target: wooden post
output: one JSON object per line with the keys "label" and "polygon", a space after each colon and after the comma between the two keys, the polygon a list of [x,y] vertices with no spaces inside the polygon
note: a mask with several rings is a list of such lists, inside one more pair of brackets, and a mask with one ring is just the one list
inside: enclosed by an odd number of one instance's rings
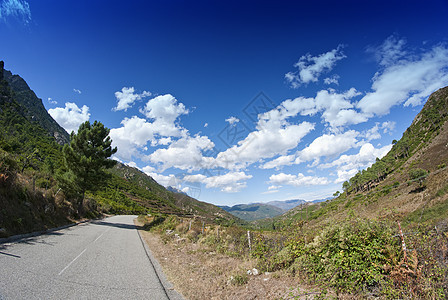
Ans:
{"label": "wooden post", "polygon": [[202,221],[202,234],[204,234],[204,221]]}
{"label": "wooden post", "polygon": [[248,229],[247,233],[249,248],[250,253],[251,251],[251,243],[250,232]]}
{"label": "wooden post", "polygon": [[402,247],[404,254],[404,263],[407,264],[407,250],[405,242],[404,237],[401,226],[399,221],[397,221],[399,229],[399,233],[401,237],[402,241]]}
{"label": "wooden post", "polygon": [[188,228],[189,232],[191,230],[192,220],[190,220],[189,223],[189,230]]}
{"label": "wooden post", "polygon": [[219,227],[217,227],[217,238],[219,241]]}

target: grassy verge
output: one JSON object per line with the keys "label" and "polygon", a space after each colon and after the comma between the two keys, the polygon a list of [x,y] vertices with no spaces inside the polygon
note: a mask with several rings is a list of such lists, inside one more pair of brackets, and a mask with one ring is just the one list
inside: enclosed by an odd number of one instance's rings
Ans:
{"label": "grassy verge", "polygon": [[[142,217],[140,221],[146,223],[146,229],[159,236],[162,243],[171,247],[185,260],[194,259],[202,266],[189,273],[202,272],[208,275],[206,266],[212,270],[218,270],[220,278],[215,286],[233,291],[235,286],[246,286],[249,290],[251,284],[255,284],[254,278],[262,277],[247,275],[247,271],[256,268],[260,274],[269,274],[268,281],[274,278],[280,282],[295,282],[293,286],[298,287],[292,295],[276,294],[276,298],[293,299],[301,299],[299,295],[309,294],[309,287],[305,293],[299,284],[316,287],[311,294],[316,298],[355,298],[378,297],[388,299],[445,299],[447,292],[448,273],[447,256],[448,226],[441,223],[433,229],[427,227],[405,228],[415,233],[404,237],[408,247],[405,257],[397,224],[392,222],[365,220],[351,218],[318,230],[307,227],[305,222],[300,222],[285,231],[252,231],[239,227],[224,227],[203,224],[200,220],[192,220],[173,217]],[[194,289],[196,282],[181,281],[181,285]],[[214,264],[218,261],[224,261],[227,270]],[[207,299],[203,297],[191,299]]]}

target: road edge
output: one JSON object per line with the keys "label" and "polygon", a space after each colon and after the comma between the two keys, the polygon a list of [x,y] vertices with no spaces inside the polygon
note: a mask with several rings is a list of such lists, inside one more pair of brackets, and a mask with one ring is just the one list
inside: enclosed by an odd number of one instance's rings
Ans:
{"label": "road edge", "polygon": [[19,241],[20,240],[28,238],[52,233],[61,230],[75,226],[86,223],[106,218],[108,216],[103,216],[99,218],[85,220],[69,224],[54,228],[28,233],[16,235],[5,238],[0,238],[0,245],[2,244]]}
{"label": "road edge", "polygon": [[142,236],[139,229],[137,229],[138,234],[144,248],[147,256],[159,280],[159,281],[163,288],[168,299],[171,300],[183,300],[185,299],[179,292],[175,290],[173,284],[168,280],[163,272],[161,265],[158,262],[153,255],[148,245]]}

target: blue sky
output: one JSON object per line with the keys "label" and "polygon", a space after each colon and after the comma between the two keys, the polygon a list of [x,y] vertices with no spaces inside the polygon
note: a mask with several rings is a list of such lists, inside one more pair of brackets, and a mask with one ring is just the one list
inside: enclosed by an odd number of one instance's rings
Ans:
{"label": "blue sky", "polygon": [[23,77],[40,98],[53,117],[68,131],[76,129],[81,122],[99,120],[111,129],[111,136],[119,149],[116,159],[139,168],[164,185],[174,185],[200,200],[222,205],[292,199],[312,200],[328,197],[341,188],[342,182],[387,153],[393,139],[399,139],[419,111],[430,93],[448,84],[448,1],[112,1],[0,0],[0,59],[5,61],[5,68]]}

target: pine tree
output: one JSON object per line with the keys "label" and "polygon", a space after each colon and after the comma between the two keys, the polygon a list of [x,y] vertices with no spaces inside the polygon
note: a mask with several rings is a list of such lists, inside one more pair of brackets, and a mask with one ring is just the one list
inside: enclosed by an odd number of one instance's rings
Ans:
{"label": "pine tree", "polygon": [[81,213],[84,197],[86,190],[95,190],[107,177],[105,170],[114,166],[116,161],[109,159],[113,154],[117,152],[117,148],[111,148],[112,141],[109,136],[109,129],[105,127],[101,122],[95,121],[92,126],[88,120],[80,125],[77,133],[71,132],[71,143],[64,145],[63,149],[64,161],[67,172],[64,177],[71,182],[72,189],[76,191],[79,197],[78,208],[78,213]]}

